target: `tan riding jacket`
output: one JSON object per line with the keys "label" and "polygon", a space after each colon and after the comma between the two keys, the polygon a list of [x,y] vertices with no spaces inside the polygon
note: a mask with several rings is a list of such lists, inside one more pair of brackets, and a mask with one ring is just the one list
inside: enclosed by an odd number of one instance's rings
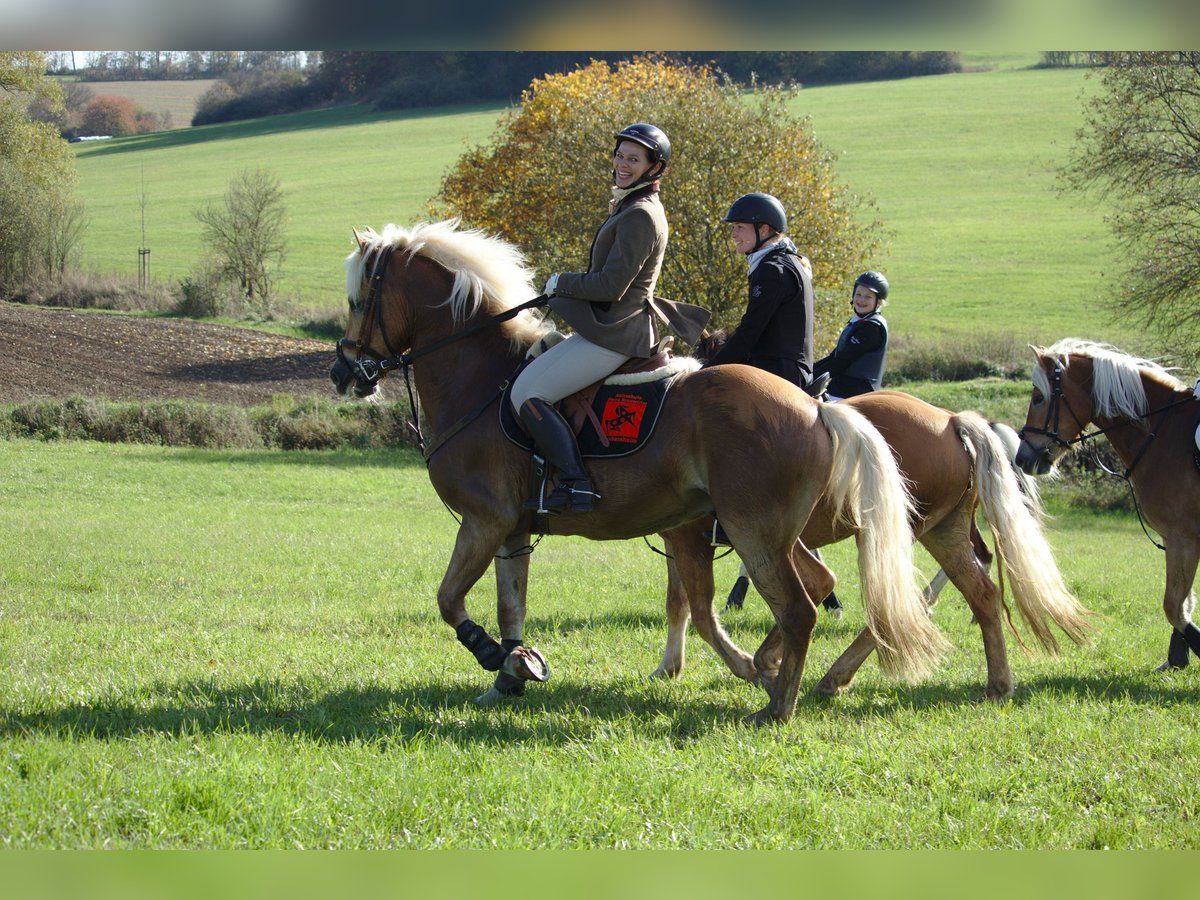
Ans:
{"label": "tan riding jacket", "polygon": [[658,342],[654,311],[664,318],[684,339],[693,342],[710,315],[698,307],[653,297],[668,240],[668,224],[657,192],[649,191],[629,196],[602,224],[594,239],[587,273],[560,273],[550,307],[581,336],[602,347],[632,357],[650,357]]}

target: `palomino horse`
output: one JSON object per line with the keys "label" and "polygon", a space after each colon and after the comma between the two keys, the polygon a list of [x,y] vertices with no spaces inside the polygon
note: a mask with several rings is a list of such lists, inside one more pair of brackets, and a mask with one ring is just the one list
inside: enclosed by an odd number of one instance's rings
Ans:
{"label": "palomino horse", "polygon": [[[1167,661],[1161,667],[1182,668],[1188,664],[1188,647],[1200,656],[1200,629],[1190,620],[1196,601],[1193,586],[1200,554],[1200,475],[1193,460],[1196,449],[1193,439],[1200,407],[1192,392],[1158,363],[1123,353],[1111,345],[1067,337],[1047,348],[1033,348],[1036,360],[1032,373],[1033,390],[1016,462],[1027,472],[1045,474],[1070,448],[1102,433],[1126,466],[1125,473],[1145,522],[1162,536],[1166,563],[1166,582],[1162,609],[1172,629]],[[1098,431],[1083,433],[1090,423],[1096,424]]]}
{"label": "palomino horse", "polygon": [[[601,500],[594,511],[538,518],[522,504],[530,494],[530,454],[505,438],[497,412],[503,389],[545,328],[520,314],[516,296],[531,296],[530,272],[515,247],[481,232],[458,230],[454,220],[356,235],[359,245],[346,261],[351,317],[330,376],[342,396],[370,396],[382,375],[395,368],[412,377],[432,439],[425,449],[430,478],[440,497],[462,520],[437,598],[440,614],[485,669],[498,672],[491,694],[520,693],[525,679],[544,680],[541,655],[523,645],[529,538],[533,530],[601,539],[622,539],[666,532],[716,511],[740,551],[778,624],[782,661],[768,673],[759,673],[749,655],[733,647],[718,646],[732,670],[767,689],[768,705],[748,720],[757,724],[791,717],[816,617],[815,601],[832,589],[835,578],[809,551],[792,547],[818,501],[828,491],[836,509],[860,522],[859,548],[867,616],[888,672],[913,679],[930,671],[946,644],[925,612],[912,563],[906,492],[894,461],[879,433],[851,408],[822,405],[766,373],[746,367],[713,368],[680,375],[669,390],[655,430],[644,449],[624,459],[594,459],[588,464]],[[712,606],[712,550],[702,533],[683,531],[674,539],[674,563],[693,603]],[[500,644],[469,617],[464,598],[495,558]]]}
{"label": "palomino horse", "polygon": [[[1019,485],[1009,449],[986,419],[973,412],[952,413],[899,391],[878,391],[838,402],[835,406],[857,409],[880,431],[894,453],[915,500],[914,533],[966,599],[981,630],[988,674],[985,696],[996,701],[1010,698],[1014,689],[1001,622],[1002,592],[987,575],[991,554],[976,528],[975,509],[981,506],[993,532],[1001,565],[1023,619],[1043,647],[1052,654],[1058,650],[1051,623],[1080,644],[1089,634],[1088,613],[1065,586],[1041,527],[1038,501]],[[673,676],[682,669],[689,608],[683,585],[668,566],[668,639],[657,676]],[[844,691],[876,645],[869,629],[864,629],[816,686],[817,692],[831,695]],[[799,537],[804,546],[815,549],[848,537],[854,530],[821,501]],[[695,619],[700,633],[721,627],[708,616]],[[758,659],[759,668],[769,668],[769,660]],[[1014,636],[1024,646],[1009,617]]]}

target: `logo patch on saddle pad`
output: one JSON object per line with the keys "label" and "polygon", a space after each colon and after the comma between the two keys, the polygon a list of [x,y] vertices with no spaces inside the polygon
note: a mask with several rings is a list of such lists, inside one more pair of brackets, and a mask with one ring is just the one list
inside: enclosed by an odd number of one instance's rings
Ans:
{"label": "logo patch on saddle pad", "polygon": [[623,390],[606,400],[600,420],[604,436],[611,442],[630,444],[638,443],[649,402],[644,397]]}
{"label": "logo patch on saddle pad", "polygon": [[[616,384],[599,383],[565,399],[556,405],[575,431],[582,456],[586,458],[615,457],[631,454],[642,448],[651,436],[658,421],[667,392],[680,372],[674,371],[651,380],[638,383],[629,383],[622,379]],[[511,385],[504,391],[500,408],[500,419],[503,432],[510,441],[527,450],[533,451],[533,442],[520,424],[512,408]]]}

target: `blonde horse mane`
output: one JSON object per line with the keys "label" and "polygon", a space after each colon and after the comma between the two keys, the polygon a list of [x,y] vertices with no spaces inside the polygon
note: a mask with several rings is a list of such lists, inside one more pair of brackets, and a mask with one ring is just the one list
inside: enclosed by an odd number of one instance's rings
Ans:
{"label": "blonde horse mane", "polygon": [[[369,228],[358,236],[366,243],[346,258],[347,295],[353,300],[357,298],[363,282],[367,260],[378,251],[386,248],[413,256],[422,256],[438,264],[451,273],[454,279],[452,290],[445,303],[450,305],[455,322],[462,323],[475,315],[487,300],[501,312],[533,298],[536,294],[532,284],[533,270],[527,264],[523,254],[515,245],[477,229],[458,230],[459,219],[453,218],[433,223],[419,223],[409,228],[388,223],[380,234]],[[529,326],[535,322],[531,312],[526,312]],[[535,330],[542,330],[538,321]]]}
{"label": "blonde horse mane", "polygon": [[[1127,354],[1109,344],[1074,338],[1063,338],[1047,348],[1032,347],[1036,355],[1055,359],[1066,370],[1071,354],[1085,356],[1093,361],[1093,378],[1092,397],[1095,414],[1107,418],[1118,416],[1137,419],[1143,417],[1148,410],[1142,375],[1173,390],[1188,389],[1164,367],[1156,361]],[[1047,397],[1051,392],[1048,375],[1041,366],[1035,365],[1033,369],[1033,384]]]}

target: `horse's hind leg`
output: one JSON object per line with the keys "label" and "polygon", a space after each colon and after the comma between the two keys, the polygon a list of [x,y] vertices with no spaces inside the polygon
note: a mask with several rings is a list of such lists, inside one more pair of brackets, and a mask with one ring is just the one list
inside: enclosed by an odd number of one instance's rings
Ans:
{"label": "horse's hind leg", "polygon": [[876,642],[869,629],[864,628],[856,637],[849,647],[838,657],[813,689],[815,693],[826,696],[835,696],[849,688],[857,672],[876,648]]}
{"label": "horse's hind leg", "polygon": [[[831,596],[836,583],[836,576],[823,562],[819,552],[810,550],[798,539],[792,548],[792,561],[796,568],[806,592],[810,598]],[[777,677],[781,659],[782,647],[782,635],[776,624],[755,654],[755,665],[759,672],[760,681],[765,685]]]}
{"label": "horse's hind leg", "polygon": [[781,643],[779,672],[768,692],[770,701],[764,709],[746,719],[753,724],[764,724],[770,721],[787,721],[794,711],[805,662],[817,616],[816,605],[807,593],[791,553],[773,554],[759,549],[746,555],[746,561],[754,582],[775,616]]}
{"label": "horse's hind leg", "polygon": [[[981,631],[987,670],[986,699],[998,701],[1010,699],[1014,692],[1014,680],[1008,661],[1001,616],[1000,591],[987,572],[990,554],[985,545],[983,557],[970,538],[970,532],[964,533],[961,525],[947,519],[921,537],[921,541],[965,598]],[[973,515],[969,522],[973,526]]]}

